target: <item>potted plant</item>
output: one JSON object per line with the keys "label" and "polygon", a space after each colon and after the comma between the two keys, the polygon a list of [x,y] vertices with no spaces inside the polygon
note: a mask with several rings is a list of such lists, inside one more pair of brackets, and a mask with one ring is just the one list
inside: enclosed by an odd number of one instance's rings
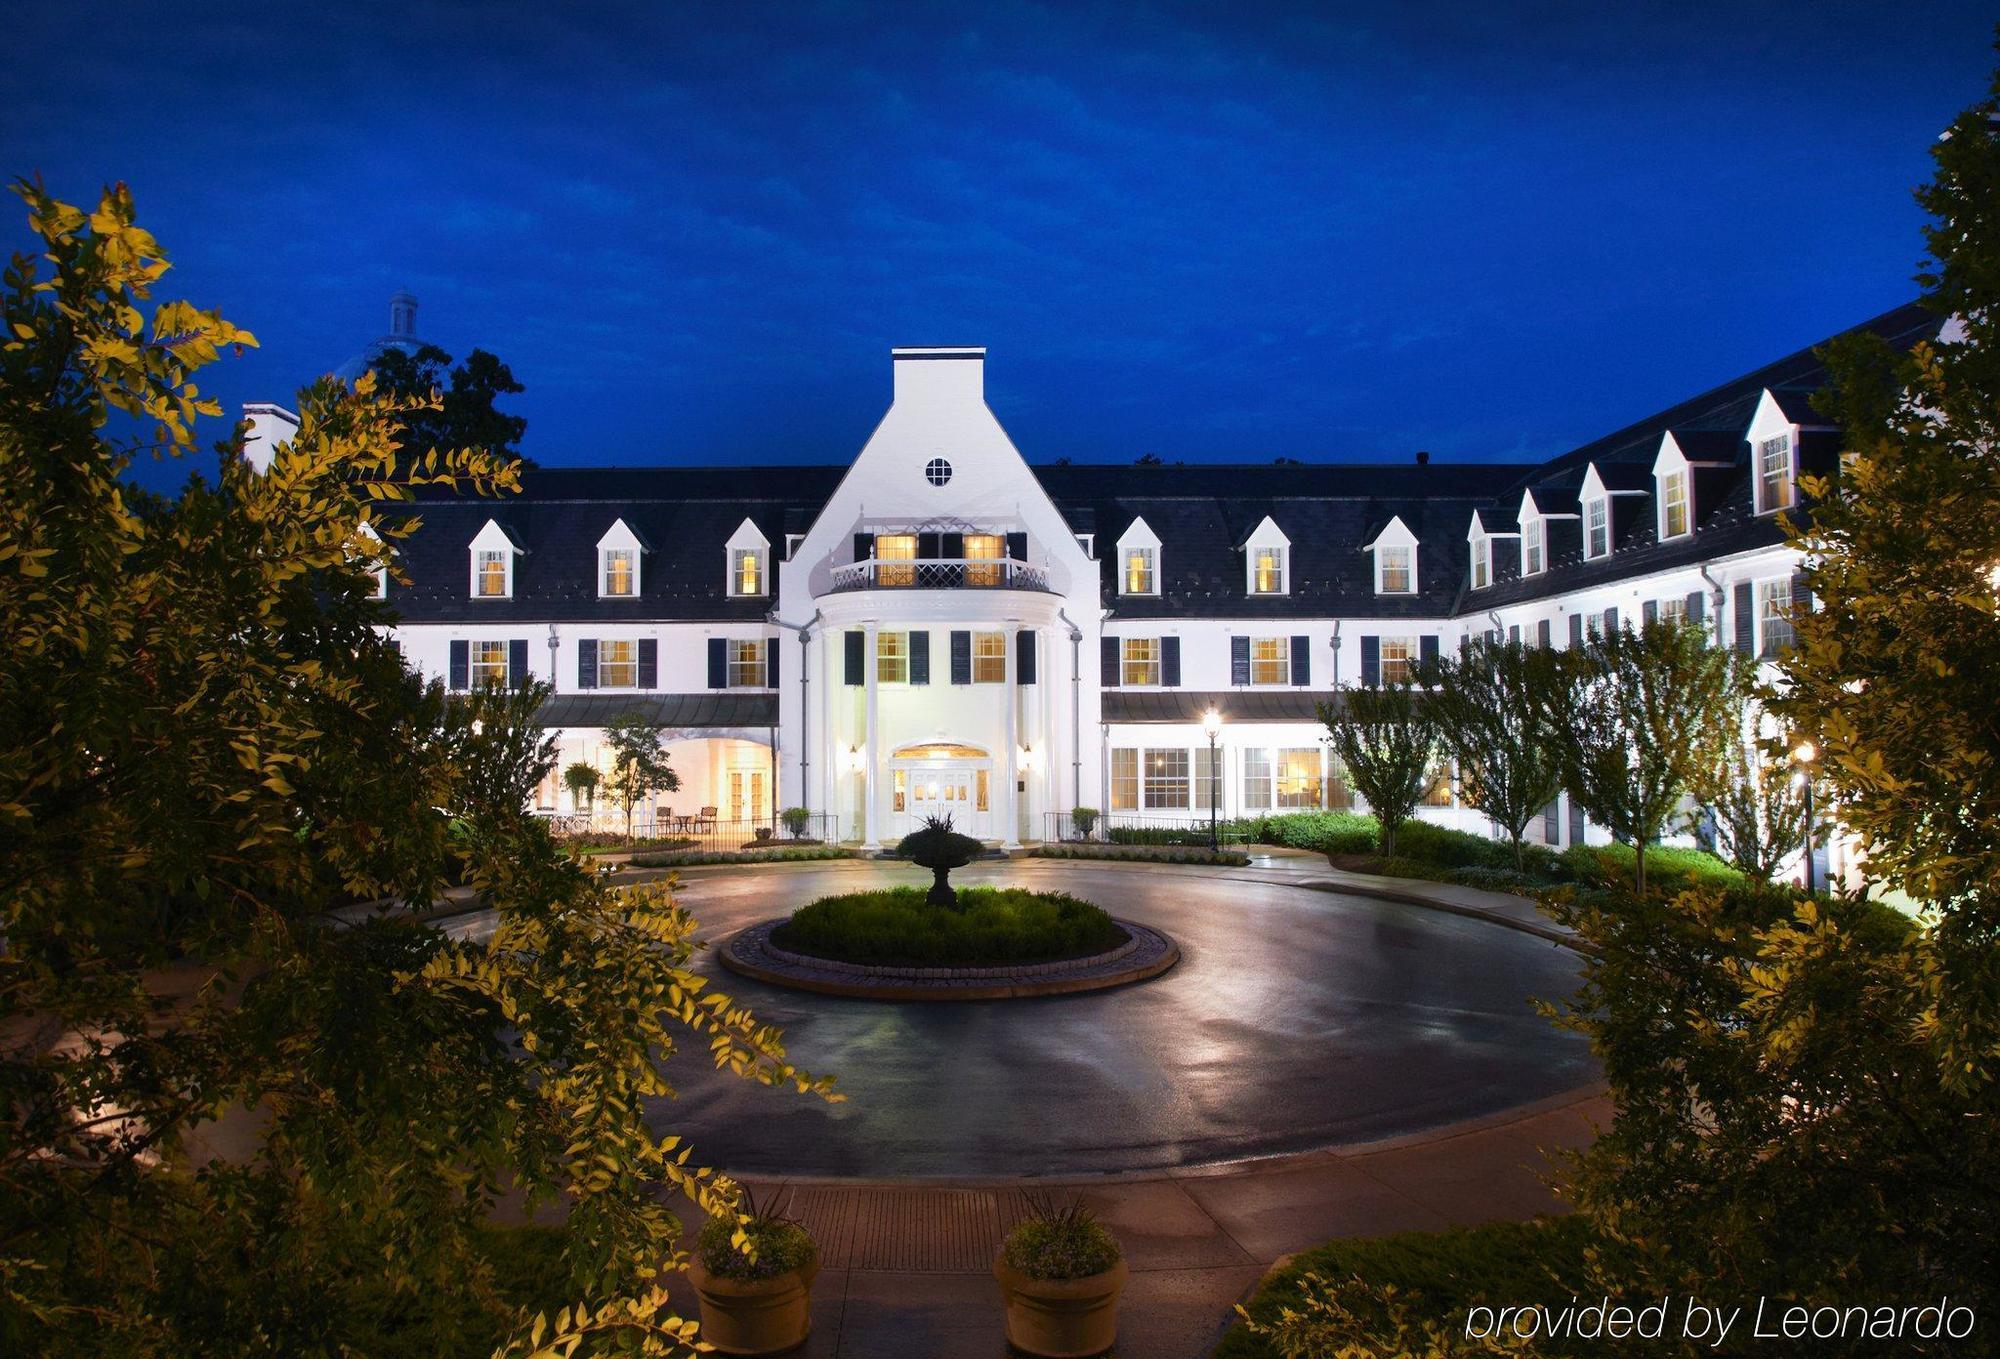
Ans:
{"label": "potted plant", "polygon": [[980,841],[954,831],[952,817],[948,814],[942,817],[928,816],[923,827],[903,837],[898,845],[897,854],[933,871],[935,880],[925,896],[928,905],[954,910],[957,905],[956,891],[949,884],[949,871],[970,863],[981,850]]}
{"label": "potted plant", "polygon": [[[718,1214],[708,1220],[700,1231],[688,1271],[698,1299],[701,1340],[719,1353],[731,1355],[777,1355],[804,1345],[810,1330],[810,1288],[818,1269],[818,1249],[804,1226],[778,1210],[762,1210],[746,1188],[736,1214]],[[736,1242],[739,1227],[750,1248],[747,1252]]]}
{"label": "potted plant", "polygon": [[572,795],[572,806],[587,815],[594,807],[594,794],[600,782],[600,775],[594,766],[581,761],[570,764],[564,771],[563,782]]}
{"label": "potted plant", "polygon": [[1078,839],[1089,839],[1100,814],[1098,809],[1089,807],[1076,807],[1070,814],[1072,827]]}
{"label": "potted plant", "polygon": [[1036,1201],[1030,1214],[1010,1232],[994,1265],[1005,1308],[1006,1339],[1013,1349],[1044,1359],[1082,1359],[1107,1353],[1115,1343],[1117,1305],[1129,1272],[1116,1238],[1090,1211],[1077,1203],[1062,1207]]}
{"label": "potted plant", "polygon": [[789,836],[794,839],[803,838],[811,822],[811,813],[806,807],[792,807],[781,811],[780,818]]}

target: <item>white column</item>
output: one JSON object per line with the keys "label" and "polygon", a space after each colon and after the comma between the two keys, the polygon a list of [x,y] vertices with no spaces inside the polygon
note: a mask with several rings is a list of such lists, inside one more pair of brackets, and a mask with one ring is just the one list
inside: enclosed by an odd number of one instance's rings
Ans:
{"label": "white column", "polygon": [[878,731],[878,683],[877,638],[879,623],[871,621],[866,624],[864,632],[865,730],[864,744],[866,817],[866,835],[862,848],[872,850],[880,850],[883,814],[881,793],[882,773],[879,764]]}
{"label": "white column", "polygon": [[1015,620],[1009,620],[1002,632],[1005,654],[1005,673],[1006,683],[1002,686],[1005,704],[1004,739],[1006,755],[1005,765],[1006,771],[1002,804],[1004,818],[1002,844],[1003,849],[1019,849],[1019,757],[1018,724],[1019,689],[1015,670],[1018,625]]}

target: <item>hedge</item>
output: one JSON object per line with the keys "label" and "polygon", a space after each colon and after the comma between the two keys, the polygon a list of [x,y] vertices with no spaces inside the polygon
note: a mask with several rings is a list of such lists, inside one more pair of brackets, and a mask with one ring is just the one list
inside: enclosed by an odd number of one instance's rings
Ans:
{"label": "hedge", "polygon": [[1031,856],[1052,859],[1078,859],[1131,861],[1240,867],[1249,865],[1249,855],[1235,850],[1210,851],[1206,847],[1135,845],[1066,842],[1041,845],[1030,850]]}

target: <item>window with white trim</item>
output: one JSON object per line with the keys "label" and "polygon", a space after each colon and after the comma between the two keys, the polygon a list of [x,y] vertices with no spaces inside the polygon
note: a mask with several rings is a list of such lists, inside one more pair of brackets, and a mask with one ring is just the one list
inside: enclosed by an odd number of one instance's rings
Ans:
{"label": "window with white trim", "polygon": [[1191,788],[1189,751],[1185,748],[1149,748],[1144,751],[1143,801],[1146,808],[1189,809]]}
{"label": "window with white trim", "polygon": [[1222,751],[1218,748],[1198,746],[1193,752],[1196,810],[1220,809],[1222,798]]}
{"label": "window with white trim", "polygon": [[1121,593],[1131,595],[1149,595],[1157,593],[1157,565],[1156,550],[1148,545],[1124,548],[1124,567],[1121,579]]}
{"label": "window with white trim", "polygon": [[[727,648],[727,681],[730,688],[761,688],[767,686],[766,662],[766,642],[760,639],[730,639]],[[877,634],[882,638],[892,634]],[[900,639],[904,634],[893,634]]]}
{"label": "window with white trim", "polygon": [[1796,635],[1791,618],[1792,602],[1791,580],[1781,577],[1757,582],[1757,606],[1761,655],[1773,655],[1779,650],[1792,648],[1796,642]]}
{"label": "window with white trim", "polygon": [[1003,534],[966,534],[963,538],[963,554],[968,563],[965,569],[965,581],[968,586],[981,587],[995,587],[1002,583],[1003,567],[1001,563],[1007,558]]}
{"label": "window with white trim", "polygon": [[634,640],[599,640],[597,647],[597,681],[600,688],[625,688],[636,687],[638,680],[638,643]]}
{"label": "window with white trim", "polygon": [[1290,683],[1290,637],[1271,638],[1253,638],[1250,642],[1250,683],[1254,685],[1286,685]]}
{"label": "window with white trim", "polygon": [[1413,681],[1419,657],[1419,641],[1413,637],[1382,637],[1379,646],[1380,679],[1383,684],[1405,684]]}
{"label": "window with white trim", "polygon": [[1121,640],[1120,680],[1124,686],[1158,686],[1161,682],[1161,642],[1155,638],[1126,638]]}
{"label": "window with white trim", "polygon": [[1594,497],[1584,503],[1585,530],[1584,541],[1584,555],[1586,559],[1594,559],[1608,555],[1610,547],[1609,506],[1608,497]]}
{"label": "window with white trim", "polygon": [[1659,534],[1663,540],[1683,536],[1690,531],[1688,492],[1688,474],[1685,469],[1662,474],[1659,480],[1660,506]]}
{"label": "window with white trim", "polygon": [[506,598],[509,594],[510,553],[504,549],[482,549],[475,552],[475,577],[477,598]]}
{"label": "window with white trim", "polygon": [[1246,809],[1264,810],[1273,807],[1274,779],[1271,752],[1263,748],[1246,748],[1243,753],[1243,804]]}
{"label": "window with white trim", "polygon": [[[908,587],[915,585],[916,571],[914,564],[917,554],[918,540],[915,534],[877,534],[874,540],[874,556],[879,564],[876,568],[876,584],[887,587]],[[903,565],[891,565],[887,563],[908,563]]]}
{"label": "window with white trim", "polygon": [[483,686],[505,687],[509,682],[508,645],[506,641],[474,640],[468,646],[469,682],[474,689]]}
{"label": "window with white trim", "polygon": [[1672,625],[1684,623],[1689,619],[1686,597],[1674,597],[1659,601],[1656,607],[1656,620],[1663,625]]}
{"label": "window with white trim", "polygon": [[1522,521],[1522,572],[1524,576],[1538,575],[1544,571],[1546,563],[1545,542],[1545,525],[1543,520],[1536,518]]}
{"label": "window with white trim", "polygon": [[1007,676],[1007,639],[1003,632],[974,632],[972,639],[972,682],[977,683],[1005,683]]}
{"label": "window with white trim", "polygon": [[1139,805],[1138,749],[1133,748],[1112,749],[1111,810],[1136,810]]}
{"label": "window with white trim", "polygon": [[1491,584],[1492,568],[1491,538],[1483,534],[1472,539],[1470,550],[1471,562],[1471,589],[1485,589]]}
{"label": "window with white trim", "polygon": [[1790,433],[1759,441],[1757,452],[1758,513],[1767,513],[1791,507],[1793,500],[1793,448]]}
{"label": "window with white trim", "polygon": [[730,592],[731,596],[760,596],[769,593],[765,560],[766,548],[736,548],[731,553]]}
{"label": "window with white trim", "polygon": [[1377,591],[1383,594],[1408,594],[1414,591],[1413,574],[1414,548],[1406,544],[1382,544],[1377,547]]}
{"label": "window with white trim", "polygon": [[602,551],[602,568],[600,582],[600,594],[605,597],[628,597],[635,594],[637,585],[636,550],[628,548],[607,548]]}
{"label": "window with white trim", "polygon": [[1288,549],[1281,545],[1257,546],[1253,552],[1251,593],[1262,595],[1278,595],[1286,593],[1286,570]]}
{"label": "window with white trim", "polygon": [[1321,765],[1322,749],[1316,747],[1290,748],[1277,751],[1276,793],[1278,807],[1282,809],[1317,809],[1322,805],[1323,785]]}
{"label": "window with white trim", "polygon": [[907,633],[882,631],[877,633],[876,659],[878,683],[906,683],[908,679],[909,648]]}

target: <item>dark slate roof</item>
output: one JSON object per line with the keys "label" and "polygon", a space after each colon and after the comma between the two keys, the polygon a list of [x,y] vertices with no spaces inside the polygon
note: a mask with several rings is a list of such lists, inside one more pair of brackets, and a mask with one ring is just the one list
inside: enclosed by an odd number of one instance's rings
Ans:
{"label": "dark slate roof", "polygon": [[729,727],[768,727],[778,724],[778,707],[775,693],[708,692],[625,695],[581,694],[552,695],[537,712],[536,723],[544,727],[601,727],[635,712],[665,727],[694,728]]}

